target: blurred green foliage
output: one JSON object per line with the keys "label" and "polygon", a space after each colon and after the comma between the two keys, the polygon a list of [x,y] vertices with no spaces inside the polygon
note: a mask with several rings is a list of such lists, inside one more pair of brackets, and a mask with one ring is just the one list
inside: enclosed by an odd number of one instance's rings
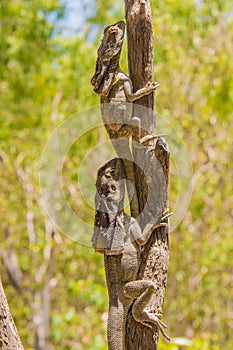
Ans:
{"label": "blurred green foliage", "polygon": [[[89,81],[94,71],[97,49],[104,26],[123,18],[124,12],[124,2],[96,0],[96,13],[85,30],[74,36],[64,37],[55,31],[56,21],[49,20],[51,14],[58,18],[63,16],[65,8],[55,0],[26,1],[20,0],[2,0],[0,6],[1,53],[0,58],[0,138],[1,206],[0,229],[2,262],[1,275],[10,306],[25,348],[33,348],[35,335],[39,329],[34,317],[45,305],[45,301],[49,298],[49,338],[56,349],[99,349],[106,350],[107,295],[102,257],[93,253],[92,249],[74,243],[51,227],[41,205],[38,175],[41,153],[53,130],[73,113],[97,104],[99,98],[93,94]],[[168,283],[163,320],[169,325],[171,336],[176,338],[168,345],[161,342],[160,349],[227,350],[233,348],[232,330],[233,326],[233,250],[232,239],[233,193],[232,189],[233,135],[232,111],[233,93],[233,21],[232,2],[220,0],[203,1],[151,0],[154,25],[154,46],[155,78],[161,85],[156,95],[158,115],[165,115],[182,137],[189,151],[193,167],[193,194],[189,208],[183,221],[171,235],[171,254]],[[74,210],[84,210],[80,215],[88,222],[93,221],[93,211],[87,206],[83,206],[79,194],[74,195],[69,186],[77,187],[77,170],[83,159],[84,151],[91,149],[106,136],[97,131],[92,136],[84,135],[82,139],[82,149],[75,144],[69,151],[64,166],[64,191]],[[170,185],[171,209],[174,205],[178,191],[177,172],[172,165]],[[127,69],[125,48],[122,59],[122,68]],[[9,270],[12,265],[19,273],[14,281],[14,272]],[[92,41],[87,40],[94,27],[96,31]]]}

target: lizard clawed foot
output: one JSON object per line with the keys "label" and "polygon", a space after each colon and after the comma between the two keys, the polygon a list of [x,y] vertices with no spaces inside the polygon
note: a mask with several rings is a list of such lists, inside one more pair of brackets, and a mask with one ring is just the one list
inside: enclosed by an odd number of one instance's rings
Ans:
{"label": "lizard clawed foot", "polygon": [[164,220],[168,218],[172,215],[173,215],[173,212],[169,212],[169,208],[167,212],[166,210],[164,214],[165,214],[161,219],[160,225],[159,223],[157,226],[158,227],[166,227],[167,225],[167,223],[165,222],[161,222]]}
{"label": "lizard clawed foot", "polygon": [[147,90],[153,92],[151,91],[157,90],[155,89],[161,85],[157,82],[148,82],[145,87],[146,87]]}
{"label": "lizard clawed foot", "polygon": [[169,212],[169,209],[167,210],[163,213],[165,215],[161,218],[161,222],[166,219],[170,217],[172,214],[173,216],[173,212]]}
{"label": "lizard clawed foot", "polygon": [[150,319],[150,321],[156,325],[164,337],[167,341],[170,341],[170,338],[164,330],[165,329],[163,328],[168,329],[168,326],[161,321],[156,315],[152,313],[148,313],[148,315]]}
{"label": "lizard clawed foot", "polygon": [[170,341],[170,337],[167,335],[164,329],[166,329],[169,327],[161,321],[159,317],[162,315],[160,314],[156,314],[144,311],[139,315],[133,315],[137,322],[138,322],[150,328],[152,328],[151,323],[156,325],[157,326],[159,330],[167,341]]}
{"label": "lizard clawed foot", "polygon": [[141,144],[145,144],[151,140],[155,139],[159,139],[157,138],[167,136],[166,134],[156,135],[150,134],[152,135],[147,135],[141,138],[140,141]]}

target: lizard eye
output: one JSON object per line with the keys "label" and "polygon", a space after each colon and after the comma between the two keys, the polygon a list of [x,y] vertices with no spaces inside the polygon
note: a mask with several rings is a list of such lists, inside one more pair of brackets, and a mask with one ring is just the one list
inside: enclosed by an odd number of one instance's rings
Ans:
{"label": "lizard eye", "polygon": [[112,167],[108,168],[105,170],[105,175],[107,178],[112,177],[115,173],[116,169],[114,168],[110,168]]}
{"label": "lizard eye", "polygon": [[116,186],[115,185],[111,185],[111,190],[115,192],[116,190]]}

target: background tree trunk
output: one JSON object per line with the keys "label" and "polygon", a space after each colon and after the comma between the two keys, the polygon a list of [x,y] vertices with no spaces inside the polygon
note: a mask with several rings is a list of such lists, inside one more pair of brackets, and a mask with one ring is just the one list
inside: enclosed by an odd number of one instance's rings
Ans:
{"label": "background tree trunk", "polygon": [[0,282],[0,349],[3,350],[24,350],[24,349],[21,342],[15,325],[10,312],[6,297],[5,296],[1,281]]}
{"label": "background tree trunk", "polygon": [[[142,230],[148,222],[151,216],[157,221],[161,218],[163,214],[168,207],[168,184],[169,162],[169,151],[164,140],[159,138],[154,140],[154,147],[139,149],[133,145],[133,155],[135,163],[140,165],[141,169],[135,168],[135,173],[137,194],[139,202],[140,218],[140,223]],[[127,32],[129,73],[135,91],[146,85],[147,82],[154,80],[153,67],[153,44],[152,21],[150,5],[150,0],[125,0]],[[141,266],[138,275],[138,279],[149,279],[155,282],[157,286],[156,292],[150,306],[150,310],[152,310],[156,313],[162,313],[162,309],[167,279],[168,264],[169,258],[169,226],[156,229],[143,250]],[[146,327],[135,321],[130,311],[127,319],[126,346],[127,350],[146,350],[157,349],[159,335],[156,326],[151,329]],[[155,133],[156,125],[154,110],[154,99],[153,92],[137,101],[134,106],[134,117],[141,117],[142,137],[149,133]],[[150,181],[146,184],[144,180],[145,175]],[[147,205],[147,209],[143,211],[144,206]],[[138,104],[146,108],[137,107]]]}

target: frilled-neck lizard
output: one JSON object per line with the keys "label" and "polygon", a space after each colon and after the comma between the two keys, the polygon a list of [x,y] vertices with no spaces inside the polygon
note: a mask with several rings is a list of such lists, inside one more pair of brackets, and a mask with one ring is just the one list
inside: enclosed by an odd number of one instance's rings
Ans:
{"label": "frilled-neck lizard", "polygon": [[133,106],[132,102],[154,91],[160,85],[156,82],[148,82],[148,84],[135,92],[133,92],[133,87],[130,78],[120,69],[119,64],[125,29],[125,23],[121,21],[105,28],[103,38],[100,46],[98,50],[98,54],[95,72],[90,82],[94,87],[94,91],[100,96],[102,117],[107,131],[118,156],[122,158],[128,179],[131,185],[127,187],[130,201],[131,213],[133,217],[137,217],[139,213],[137,196],[135,186],[134,172],[129,140],[132,135],[135,135],[135,140],[142,143],[156,136],[150,135],[140,139],[140,133],[141,119],[137,116],[133,116]]}
{"label": "frilled-neck lizard", "polygon": [[124,165],[121,158],[115,158],[100,168],[97,175],[95,204],[96,208],[94,231],[92,239],[92,244],[96,251],[104,254],[104,258],[109,298],[108,329],[108,350],[125,350],[125,342],[126,320],[130,306],[132,305],[132,314],[136,321],[148,327],[155,323],[166,339],[170,340],[164,330],[166,326],[159,318],[161,315],[156,314],[146,309],[156,289],[155,283],[149,280],[137,280],[138,271],[140,266],[141,248],[147,242],[155,228],[167,225],[162,221],[170,215],[166,214],[159,223],[151,221],[146,226],[142,232],[136,219],[129,216],[124,212],[124,180],[126,177]]}

